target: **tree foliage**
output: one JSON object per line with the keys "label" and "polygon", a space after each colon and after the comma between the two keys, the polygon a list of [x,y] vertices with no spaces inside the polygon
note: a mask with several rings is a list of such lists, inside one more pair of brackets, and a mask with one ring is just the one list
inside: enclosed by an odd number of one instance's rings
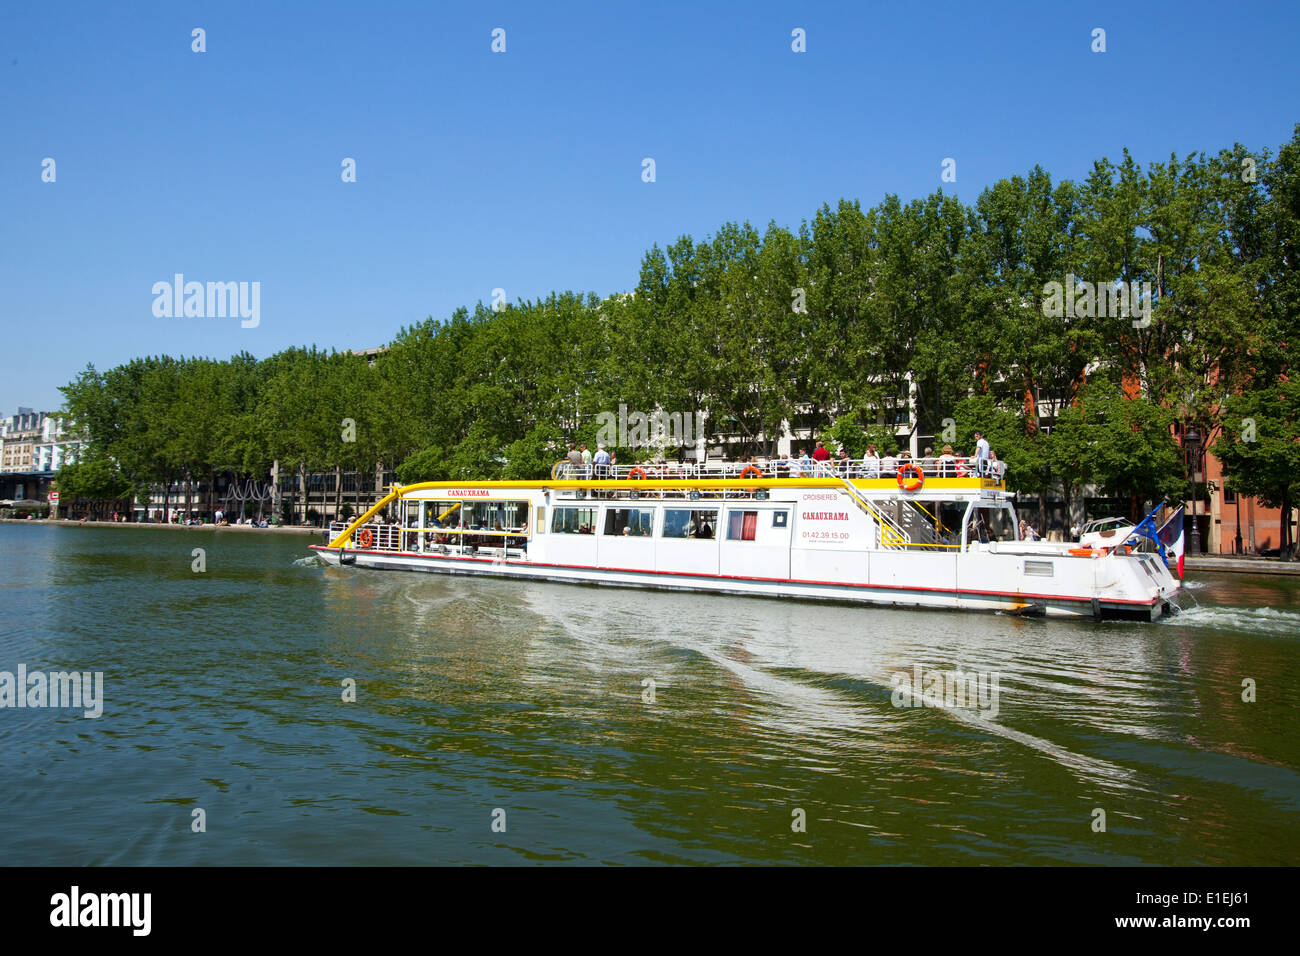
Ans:
{"label": "tree foliage", "polygon": [[[920,438],[938,448],[955,429],[957,450],[971,453],[975,428],[989,436],[1014,488],[1035,496],[1092,483],[1135,502],[1177,493],[1184,473],[1175,434],[1191,425],[1221,442],[1230,482],[1275,503],[1295,502],[1294,347],[1300,336],[1300,125],[1275,157],[1240,146],[1140,165],[1126,150],[1118,162],[1100,158],[1082,181],[1055,180],[1041,167],[994,183],[967,205],[941,191],[906,202],[891,194],[869,209],[850,199],[823,206],[795,229],[731,222],[700,240],[686,235],[645,252],[633,292],[601,299],[568,291],[494,311],[481,304],[404,328],[372,363],[360,356],[299,347],[263,359],[141,358],[101,373],[90,366],[64,389],[67,413],[84,429],[97,460],[109,461],[133,488],[218,473],[263,474],[274,460],[291,471],[396,469],[400,479],[542,477],[573,440],[594,444],[601,412],[704,414],[708,435],[738,441],[742,454],[775,452],[775,439],[789,423],[860,453],[868,440],[892,451],[899,419],[914,402]],[[1103,300],[1121,285],[1152,290],[1146,318],[1096,307],[1053,318],[1043,306],[1051,283]],[[1256,418],[1260,440],[1253,446],[1234,439],[1243,418]],[[624,462],[638,453],[614,448]]]}

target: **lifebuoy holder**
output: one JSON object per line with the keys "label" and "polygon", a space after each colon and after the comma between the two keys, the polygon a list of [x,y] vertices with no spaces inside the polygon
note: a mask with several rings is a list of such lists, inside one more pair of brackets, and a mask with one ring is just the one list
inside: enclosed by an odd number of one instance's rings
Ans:
{"label": "lifebuoy holder", "polygon": [[373,532],[368,528],[363,528],[358,534],[358,543],[361,548],[366,549],[372,547],[374,539]]}
{"label": "lifebuoy holder", "polygon": [[747,465],[739,474],[739,479],[746,479],[751,477],[757,479],[762,479],[763,473],[757,466],[751,465]]}
{"label": "lifebuoy holder", "polygon": [[913,463],[906,463],[898,466],[896,479],[900,488],[906,491],[911,492],[919,490],[924,485],[924,475],[921,467]]}

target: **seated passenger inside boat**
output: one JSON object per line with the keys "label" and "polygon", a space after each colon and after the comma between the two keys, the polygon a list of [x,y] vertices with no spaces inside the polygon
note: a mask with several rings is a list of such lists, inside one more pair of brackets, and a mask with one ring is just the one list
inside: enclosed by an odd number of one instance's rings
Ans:
{"label": "seated passenger inside boat", "polygon": [[[696,539],[712,537],[711,524],[717,520],[717,511],[713,509],[686,509],[670,508],[665,510],[662,537],[677,539]],[[648,535],[650,529],[647,523],[644,529]]]}

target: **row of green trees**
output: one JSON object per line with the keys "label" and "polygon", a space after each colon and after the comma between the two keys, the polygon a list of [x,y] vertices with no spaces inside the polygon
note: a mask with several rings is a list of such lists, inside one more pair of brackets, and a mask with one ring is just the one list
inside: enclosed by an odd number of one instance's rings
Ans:
{"label": "row of green trees", "polygon": [[[1185,479],[1178,434],[1192,425],[1215,446],[1237,490],[1285,508],[1296,500],[1298,454],[1292,357],[1300,314],[1300,125],[1276,155],[1242,146],[1140,166],[1126,151],[1119,163],[1099,159],[1084,181],[1055,181],[1042,169],[998,181],[969,206],[942,192],[906,203],[891,195],[869,210],[848,199],[823,207],[795,230],[727,223],[703,241],[686,236],[645,253],[635,293],[604,298],[567,292],[493,311],[483,305],[403,329],[373,364],[356,355],[295,348],[259,362],[245,353],[228,360],[143,358],[102,373],[90,367],[64,389],[67,413],[87,430],[93,459],[112,461],[113,478],[136,489],[185,475],[264,474],[271,462],[305,471],[398,466],[399,479],[540,477],[573,440],[595,444],[599,413],[627,408],[705,414],[709,432],[738,436],[761,454],[789,420],[859,451],[869,439],[892,446],[895,415],[914,396],[923,437],[970,451],[976,427],[990,435],[1019,492],[1069,494],[1087,482],[1139,502],[1177,492]],[[1093,289],[1151,289],[1150,313],[1113,315],[1085,299],[1073,315],[1045,315],[1045,290],[1055,282],[1073,299],[1081,281]]]}

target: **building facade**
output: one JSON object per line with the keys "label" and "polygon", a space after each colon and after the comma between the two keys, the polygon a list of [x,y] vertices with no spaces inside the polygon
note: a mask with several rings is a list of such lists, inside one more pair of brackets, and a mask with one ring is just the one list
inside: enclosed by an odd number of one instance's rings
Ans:
{"label": "building facade", "polygon": [[45,501],[59,470],[77,455],[82,444],[62,416],[35,411],[21,406],[15,414],[0,419],[0,501]]}

